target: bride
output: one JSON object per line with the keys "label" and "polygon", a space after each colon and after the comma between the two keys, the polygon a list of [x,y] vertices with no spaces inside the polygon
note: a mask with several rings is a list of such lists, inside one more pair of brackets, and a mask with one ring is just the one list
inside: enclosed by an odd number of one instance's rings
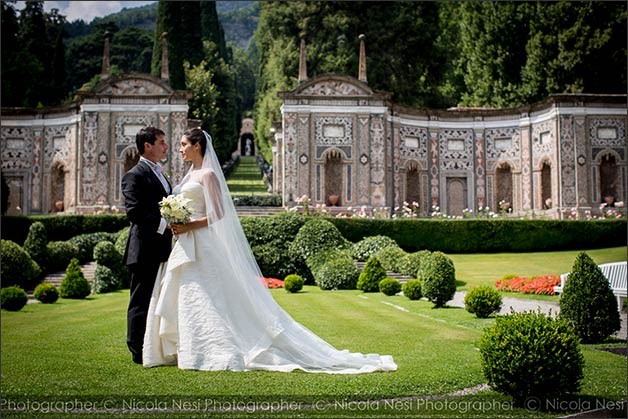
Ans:
{"label": "bride", "polygon": [[245,371],[250,370],[291,371],[298,369],[309,372],[337,374],[353,374],[377,371],[390,371],[398,369],[391,356],[354,353],[336,349],[290,317],[275,301],[263,283],[262,276],[239,222],[230,194],[208,134],[200,128],[194,128],[183,133],[180,150],[184,160],[192,162],[192,167],[174,191],[191,200],[192,221],[185,224],[174,224],[170,226],[177,238],[168,261],[160,267],[150,303],[143,349],[143,364],[146,368],[161,365],[178,365],[180,369]]}

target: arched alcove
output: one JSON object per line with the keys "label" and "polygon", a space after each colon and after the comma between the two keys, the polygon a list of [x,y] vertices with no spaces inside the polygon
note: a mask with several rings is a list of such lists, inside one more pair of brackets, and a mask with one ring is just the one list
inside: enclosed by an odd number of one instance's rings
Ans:
{"label": "arched alcove", "polygon": [[547,162],[543,162],[542,166],[541,175],[541,201],[543,209],[549,209],[553,207],[552,197],[551,180],[551,165]]}
{"label": "arched alcove", "polygon": [[412,163],[408,165],[406,175],[406,196],[405,201],[411,204],[414,202],[420,203],[420,189],[419,185],[420,181],[418,165],[416,163]]}
{"label": "arched alcove", "polygon": [[512,169],[508,163],[502,163],[496,170],[495,177],[497,210],[502,209],[499,203],[503,202],[504,209],[512,208],[513,200],[513,190]]}
{"label": "arched alcove", "polygon": [[605,202],[605,197],[612,197],[612,201],[616,200],[617,198],[618,170],[616,159],[614,155],[609,153],[601,157],[599,169],[600,192],[601,192],[600,202]]}
{"label": "arched alcove", "polygon": [[342,160],[341,153],[337,150],[331,150],[327,155],[325,161],[325,195],[324,193],[325,204],[330,206],[341,205],[342,195],[343,174],[342,171]]}
{"label": "arched alcove", "polygon": [[66,173],[65,166],[61,163],[54,163],[51,168],[50,201],[50,212],[63,212],[65,209],[65,177]]}
{"label": "arched alcove", "polygon": [[245,133],[241,135],[240,142],[240,150],[241,156],[254,156],[256,153],[255,148],[254,137],[252,133]]}

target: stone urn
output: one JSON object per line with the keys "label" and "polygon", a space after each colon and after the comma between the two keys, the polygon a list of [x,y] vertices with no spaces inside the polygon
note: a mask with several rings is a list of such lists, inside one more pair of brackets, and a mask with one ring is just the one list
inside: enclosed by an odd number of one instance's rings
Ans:
{"label": "stone urn", "polygon": [[328,197],[330,206],[336,206],[339,200],[339,195],[333,194],[332,195],[328,195],[330,196]]}

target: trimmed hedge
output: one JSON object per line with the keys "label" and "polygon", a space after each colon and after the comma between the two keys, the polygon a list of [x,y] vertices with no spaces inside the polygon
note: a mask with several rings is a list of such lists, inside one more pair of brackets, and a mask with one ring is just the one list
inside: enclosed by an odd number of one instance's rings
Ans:
{"label": "trimmed hedge", "polygon": [[94,215],[72,214],[70,215],[44,215],[22,216],[3,216],[1,220],[2,238],[14,241],[19,244],[23,244],[26,238],[31,224],[38,221],[44,224],[46,228],[47,237],[49,241],[65,241],[81,234],[100,232],[116,232],[129,225],[128,221],[125,214],[102,214]]}
{"label": "trimmed hedge", "polygon": [[451,253],[530,252],[603,248],[622,246],[626,246],[626,220],[598,220],[594,221],[578,220],[513,220],[509,219],[485,220],[395,219],[326,218],[334,224],[345,238],[353,242],[358,242],[366,237],[376,235],[385,235],[393,239],[405,250],[411,252],[422,250],[439,251]]}
{"label": "trimmed hedge", "polygon": [[19,285],[20,287],[28,289],[35,285],[41,273],[40,267],[22,247],[16,243],[9,240],[3,240],[0,240],[0,250],[2,258],[2,262],[0,265],[0,274],[3,286],[14,285]]}
{"label": "trimmed hedge", "polygon": [[281,207],[282,205],[282,201],[280,195],[239,195],[232,198],[235,206],[258,206]]}

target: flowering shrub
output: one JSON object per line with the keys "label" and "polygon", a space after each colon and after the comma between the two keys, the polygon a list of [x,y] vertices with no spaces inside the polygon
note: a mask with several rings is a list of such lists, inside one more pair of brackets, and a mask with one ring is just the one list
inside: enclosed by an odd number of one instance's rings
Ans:
{"label": "flowering shrub", "polygon": [[274,289],[277,288],[283,288],[285,282],[281,280],[276,278],[268,278],[264,277],[263,279],[264,281],[265,287]]}
{"label": "flowering shrub", "polygon": [[514,277],[507,276],[501,279],[497,280],[494,284],[499,291],[508,292],[519,292],[529,294],[536,294],[555,295],[554,286],[560,285],[560,277],[553,275],[544,275],[529,278],[516,276]]}

